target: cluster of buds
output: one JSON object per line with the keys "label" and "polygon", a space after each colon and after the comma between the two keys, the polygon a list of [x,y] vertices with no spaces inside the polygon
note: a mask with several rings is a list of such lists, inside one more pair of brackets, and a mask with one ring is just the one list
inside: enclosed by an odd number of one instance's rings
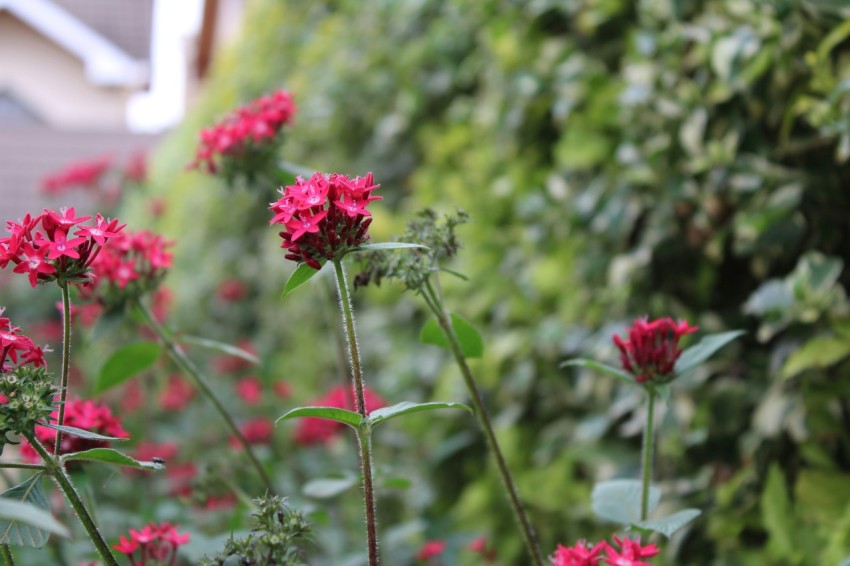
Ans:
{"label": "cluster of buds", "polygon": [[589,545],[583,540],[579,540],[573,547],[566,547],[559,545],[554,554],[550,559],[553,566],[595,566],[602,563],[612,566],[652,566],[649,562],[642,561],[643,558],[650,558],[659,554],[661,550],[654,544],[641,545],[640,539],[620,538],[614,535],[614,540],[616,548],[605,541],[601,541],[595,545]]}
{"label": "cluster of buds", "polygon": [[53,397],[56,391],[52,378],[47,372],[44,357],[45,349],[34,344],[32,340],[21,333],[21,329],[12,325],[9,319],[2,316],[5,309],[0,306],[0,455],[8,440],[6,435],[11,432],[17,434],[32,433],[36,422],[45,422],[53,410]]}
{"label": "cluster of buds", "polygon": [[[126,438],[130,435],[123,427],[120,420],[113,415],[109,407],[90,400],[73,399],[66,401],[63,425],[77,428],[103,435],[118,438]],[[60,455],[109,446],[109,441],[83,438],[69,434],[63,434],[60,447]],[[42,444],[51,445],[55,442],[56,433],[55,429],[39,426],[35,430],[35,436]],[[21,447],[21,455],[31,461],[36,462],[41,460],[34,448],[25,442]],[[55,422],[58,417],[58,412],[54,411],[50,416],[50,420]]]}
{"label": "cluster of buds", "polygon": [[[300,418],[294,434],[294,439],[296,443],[304,446],[327,443],[345,428],[344,424],[332,420],[312,417]],[[331,407],[353,410],[355,403],[353,391],[349,387],[336,386],[323,397],[310,404],[310,406]],[[364,400],[367,411],[375,410],[387,406],[386,401],[369,388],[364,387]]]}
{"label": "cluster of buds", "polygon": [[190,539],[190,533],[178,533],[177,526],[164,522],[158,525],[154,523],[144,526],[141,530],[129,529],[129,537],[121,536],[118,543],[113,547],[121,553],[128,556],[133,566],[173,566],[176,562],[177,552],[179,547],[188,543]]}
{"label": "cluster of buds", "polygon": [[203,169],[210,173],[222,172],[225,177],[232,181],[240,172],[250,176],[254,170],[261,170],[273,162],[275,152],[280,140],[280,133],[284,125],[292,121],[296,111],[291,92],[279,90],[271,94],[261,97],[235,110],[218,123],[200,131],[200,145],[196,152],[195,159],[189,167]]}
{"label": "cluster of buds", "polygon": [[383,198],[370,193],[380,185],[374,184],[373,174],[369,173],[365,176],[351,179],[347,176],[334,173],[326,177],[320,173],[315,173],[310,179],[296,178],[296,184],[280,189],[282,198],[271,204],[270,209],[274,214],[269,224],[281,224],[287,229],[279,233],[283,240],[281,247],[287,251],[285,258],[298,262],[303,262],[318,270],[321,266],[320,261],[339,259],[352,249],[364,244],[369,238],[367,231],[371,221],[371,214],[366,208],[370,202]]}
{"label": "cluster of buds", "polygon": [[172,265],[172,254],[167,251],[174,243],[148,231],[129,233],[125,231],[120,234],[104,248],[91,265],[93,277],[92,284],[80,290],[84,299],[96,298],[102,305],[110,307],[134,300],[156,289]]}
{"label": "cluster of buds", "polygon": [[56,195],[76,187],[92,190],[98,189],[103,178],[110,169],[112,165],[111,159],[107,157],[96,158],[72,163],[61,170],[43,178],[41,184],[42,192],[48,195]]}
{"label": "cluster of buds", "polygon": [[680,337],[697,331],[699,327],[691,326],[685,321],[675,323],[670,317],[651,321],[644,319],[635,320],[632,327],[628,329],[628,341],[614,334],[613,340],[620,352],[620,359],[623,369],[633,375],[639,384],[663,384],[673,380],[675,364],[682,352],[678,345]]}
{"label": "cluster of buds", "polygon": [[[19,222],[7,221],[7,231],[12,235],[0,239],[0,269],[6,268],[9,263],[15,264],[14,272],[28,275],[30,283],[34,288],[37,284],[51,281],[85,283],[90,282],[89,269],[108,239],[116,238],[125,225],[119,225],[117,220],[108,220],[97,214],[94,226],[76,226],[90,220],[91,216],[75,217],[75,208],[69,207],[56,212],[45,209],[43,213],[33,218],[29,213]],[[70,231],[76,227],[73,238]]]}

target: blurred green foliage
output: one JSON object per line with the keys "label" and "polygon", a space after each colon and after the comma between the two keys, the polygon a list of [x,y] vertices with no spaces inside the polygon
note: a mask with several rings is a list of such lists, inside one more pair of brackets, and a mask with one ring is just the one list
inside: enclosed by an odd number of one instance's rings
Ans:
{"label": "blurred green foliage", "polygon": [[[154,164],[154,192],[169,199],[160,227],[178,242],[173,287],[178,328],[219,340],[252,339],[264,359],[263,379],[287,378],[295,389],[291,409],[342,379],[332,290],[321,276],[283,302],[277,298],[289,272],[265,210],[277,187],[225,187],[216,179],[183,170],[192,159],[197,132],[238,104],[281,86],[294,91],[299,111],[280,158],[328,172],[375,173],[385,200],[376,206],[373,241],[387,241],[421,206],[469,211],[472,223],[458,230],[465,248],[450,267],[469,276],[469,283],[445,277],[448,306],[484,330],[486,353],[474,364],[544,548],[607,537],[612,529],[589,514],[592,483],[613,477],[637,477],[642,412],[639,394],[585,369],[558,370],[559,361],[577,355],[615,361],[609,337],[638,315],[683,317],[711,332],[745,327],[749,336],[679,384],[663,414],[656,472],[671,508],[699,507],[705,514],[664,552],[676,564],[834,564],[850,549],[850,321],[845,294],[850,243],[850,13],[842,2],[774,0],[401,0],[296,2],[257,0],[248,4],[243,36],[221,56],[196,108],[163,145]],[[382,488],[384,553],[391,564],[406,564],[425,538],[446,538],[451,554],[476,535],[488,535],[504,563],[522,564],[520,540],[472,419],[461,412],[410,420],[377,440],[376,456],[387,477],[404,477],[409,489]],[[358,293],[358,317],[369,382],[388,400],[465,400],[459,377],[446,354],[415,340],[425,317],[417,300],[388,287]],[[360,544],[356,494],[352,490],[315,531],[319,547],[335,565]],[[354,470],[350,457],[294,454],[325,476]],[[220,282],[235,275],[251,285],[244,301],[225,304],[214,295]],[[286,493],[295,507],[306,501],[299,493]]]}

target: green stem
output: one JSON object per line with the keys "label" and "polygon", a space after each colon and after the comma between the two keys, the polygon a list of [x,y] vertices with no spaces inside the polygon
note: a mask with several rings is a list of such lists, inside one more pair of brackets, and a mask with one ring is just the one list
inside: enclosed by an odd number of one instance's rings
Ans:
{"label": "green stem", "polygon": [[[70,363],[71,318],[70,288],[67,282],[60,282],[60,287],[62,292],[63,312],[63,334],[62,365],[60,387],[60,400],[58,408],[58,414],[57,425],[64,425],[65,404],[67,397]],[[60,451],[62,432],[57,429],[53,453],[57,457]]]}
{"label": "green stem", "polygon": [[167,350],[172,360],[192,379],[196,386],[209,400],[240,443],[269,494],[275,494],[276,492],[271,481],[247,440],[223,404],[218,398],[202,373],[170,335],[155,318],[147,306],[138,301],[139,309],[145,317],[149,326],[153,330]]}
{"label": "green stem", "polygon": [[14,559],[10,548],[8,544],[4,544],[0,546],[2,549],[2,554],[4,561],[5,566],[15,566]]}
{"label": "green stem", "polygon": [[[337,285],[346,333],[350,365],[354,387],[357,412],[364,417],[368,416],[365,405],[365,400],[361,361],[358,347],[354,320],[345,272],[339,259],[333,260],[336,275]],[[375,566],[379,564],[375,498],[373,485],[370,428],[358,429],[358,442],[363,482],[369,565]]]}
{"label": "green stem", "polygon": [[0,465],[0,469],[21,469],[38,470],[42,471],[46,469],[45,465],[39,464],[22,463],[10,462],[2,462]]}
{"label": "green stem", "polygon": [[656,396],[655,391],[651,389],[647,389],[648,397],[647,420],[643,440],[643,457],[641,507],[641,521],[647,520],[649,512],[649,498],[652,475],[652,463],[654,448],[654,409]]}
{"label": "green stem", "polygon": [[529,520],[515,484],[498,442],[482,397],[453,328],[450,317],[443,304],[440,293],[431,285],[430,278],[426,280],[423,296],[436,317],[448,340],[453,355],[462,375],[475,409],[475,413],[486,438],[490,450],[494,457],[516,519],[520,526],[526,546],[535,566],[544,566],[544,562],[534,530]]}
{"label": "green stem", "polygon": [[108,545],[103,538],[63,466],[55,457],[51,455],[34,434],[25,434],[26,438],[30,444],[38,453],[44,462],[47,472],[63,492],[76,513],[79,519],[107,566],[119,566]]}

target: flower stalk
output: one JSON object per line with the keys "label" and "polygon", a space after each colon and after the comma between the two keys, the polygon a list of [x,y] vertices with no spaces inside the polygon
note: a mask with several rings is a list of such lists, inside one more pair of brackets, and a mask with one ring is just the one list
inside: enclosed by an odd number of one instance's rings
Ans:
{"label": "flower stalk", "polygon": [[[59,284],[62,294],[63,314],[63,331],[62,364],[59,389],[60,399],[58,407],[58,412],[57,425],[64,425],[65,406],[67,395],[70,365],[71,316],[70,289],[67,281],[60,281]],[[57,430],[56,435],[53,454],[58,457],[60,453],[62,434],[62,430]]]}
{"label": "flower stalk", "polygon": [[[344,269],[339,258],[333,261],[348,347],[349,359],[354,389],[356,410],[363,417],[368,416],[365,404],[365,400],[361,361],[357,342],[355,326],[349,291]],[[357,430],[359,452],[363,482],[365,513],[367,528],[367,536],[368,558],[370,566],[377,566],[379,562],[375,498],[373,484],[371,445],[371,432],[368,426]]]}
{"label": "flower stalk", "polygon": [[426,303],[437,318],[438,323],[447,337],[452,353],[459,368],[472,401],[480,425],[496,463],[516,520],[519,524],[528,552],[535,566],[543,566],[544,562],[534,530],[529,520],[508,466],[500,447],[482,397],[452,325],[450,317],[444,306],[439,288],[439,280],[433,286],[429,276],[421,289],[421,293]]}
{"label": "flower stalk", "polygon": [[641,521],[647,520],[649,512],[649,498],[652,476],[652,467],[654,447],[654,414],[655,402],[657,395],[653,388],[647,387],[648,400],[647,411],[647,420],[644,432],[642,452],[643,452],[642,475],[641,508]]}
{"label": "flower stalk", "polygon": [[229,412],[218,398],[205,377],[197,367],[160,323],[156,319],[148,307],[140,301],[135,303],[145,318],[148,325],[154,332],[165,347],[170,357],[193,381],[198,388],[209,400],[230,429],[234,436],[242,446],[244,450],[269,494],[275,494],[276,492],[272,483],[260,461],[256,456],[251,446]]}

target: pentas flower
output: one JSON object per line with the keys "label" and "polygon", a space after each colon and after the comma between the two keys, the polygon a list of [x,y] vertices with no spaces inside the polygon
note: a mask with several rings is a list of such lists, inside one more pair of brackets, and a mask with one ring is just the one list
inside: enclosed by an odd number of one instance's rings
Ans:
{"label": "pentas flower", "polygon": [[[294,434],[294,439],[296,443],[304,446],[327,443],[345,428],[344,424],[333,420],[310,417],[298,419],[298,424]],[[349,387],[336,386],[323,397],[310,404],[311,406],[332,407],[353,410],[355,403],[353,391]],[[364,399],[367,411],[375,410],[387,406],[386,401],[369,388],[364,387]]]}
{"label": "pentas flower", "polygon": [[129,529],[129,537],[121,536],[118,543],[112,547],[128,556],[132,566],[173,566],[176,562],[177,551],[179,547],[188,543],[190,539],[190,533],[179,533],[176,526],[166,522],[159,524],[152,523],[139,530]]}
{"label": "pentas flower", "polygon": [[237,394],[247,405],[257,405],[262,401],[263,391],[262,381],[258,378],[253,376],[249,376],[241,379],[236,383],[235,388]]}
{"label": "pentas flower", "polygon": [[657,319],[652,322],[645,318],[635,320],[632,327],[628,328],[629,340],[623,340],[618,334],[612,337],[621,354],[620,359],[623,369],[633,375],[638,383],[666,383],[673,378],[675,364],[682,352],[678,345],[680,337],[697,331],[698,327],[689,325],[686,321],[675,322],[670,318]]}
{"label": "pentas flower", "polygon": [[6,227],[10,237],[0,238],[0,269],[6,268],[10,263],[14,265],[13,272],[27,275],[32,286],[54,280],[87,283],[91,281],[89,271],[92,263],[109,240],[117,237],[125,225],[119,225],[117,220],[108,220],[97,214],[94,226],[77,226],[91,219],[91,216],[77,217],[73,206],[57,212],[45,209],[43,213],[34,217],[29,214],[17,222],[8,221]]}
{"label": "pentas flower", "polygon": [[286,230],[280,232],[283,242],[281,247],[287,251],[285,258],[298,262],[304,262],[316,269],[320,269],[322,260],[340,259],[344,254],[370,240],[367,229],[371,223],[371,214],[366,208],[370,202],[383,198],[370,193],[380,186],[375,184],[372,173],[351,179],[347,176],[334,173],[326,177],[320,173],[315,173],[310,179],[296,178],[296,184],[280,189],[282,196],[277,202],[271,203],[270,209],[274,214],[270,223],[284,225]]}
{"label": "pentas flower", "polygon": [[652,566],[651,563],[639,560],[645,558],[650,558],[659,554],[661,550],[654,544],[649,544],[643,547],[640,543],[640,536],[636,539],[625,538],[621,539],[614,534],[613,538],[619,550],[605,543],[605,564],[612,566]]}
{"label": "pentas flower", "polygon": [[250,166],[255,165],[264,165],[273,156],[280,139],[280,133],[284,125],[291,122],[296,112],[296,108],[291,93],[285,90],[278,90],[271,94],[259,98],[235,110],[218,123],[200,131],[200,142],[194,161],[190,164],[190,168],[198,168],[214,174],[222,167],[227,177],[239,171],[250,174]]}
{"label": "pentas flower", "polygon": [[472,540],[467,546],[467,550],[477,554],[488,564],[491,564],[495,562],[497,554],[495,549],[489,547],[485,537],[479,537]]}
{"label": "pentas flower", "polygon": [[[270,443],[274,429],[274,424],[269,418],[263,417],[256,417],[245,422],[238,428],[249,445],[258,444],[266,444]],[[241,443],[234,435],[228,440],[231,447],[238,450],[243,448]]]}
{"label": "pentas flower", "polygon": [[111,167],[113,161],[108,156],[96,158],[72,163],[61,170],[43,178],[41,184],[42,192],[49,195],[54,195],[62,193],[72,188],[97,189],[101,180]]}
{"label": "pentas flower", "polygon": [[194,398],[196,393],[194,387],[186,381],[178,374],[169,375],[165,388],[159,393],[158,401],[161,409],[168,411],[181,411]]}
{"label": "pentas flower", "polygon": [[44,356],[47,347],[38,347],[32,339],[21,333],[21,328],[12,325],[10,319],[2,316],[5,311],[5,307],[0,307],[0,373],[6,373],[15,370],[12,365],[7,364],[7,361],[17,365],[31,365],[35,367],[46,367]]}
{"label": "pentas flower", "polygon": [[[124,232],[115,235],[109,246],[105,247],[92,264],[94,278],[92,284],[82,290],[83,299],[95,299],[101,304],[112,306],[135,300],[157,288],[172,265],[172,254],[167,250],[175,243],[148,231],[141,231],[136,233]],[[85,233],[96,239],[105,237],[107,233],[98,227],[88,228]]]}
{"label": "pentas flower", "polygon": [[553,566],[596,566],[602,558],[599,554],[608,546],[604,541],[592,546],[588,545],[586,541],[581,539],[573,546],[569,547],[565,547],[559,544],[553,556],[550,557]]}
{"label": "pentas flower", "polygon": [[[78,428],[107,436],[119,438],[125,438],[130,436],[122,425],[120,419],[113,415],[109,407],[91,400],[69,399],[65,403],[64,425]],[[63,434],[60,449],[60,454],[69,453],[109,446],[108,441],[82,438],[71,434]],[[35,433],[37,439],[43,444],[50,446],[55,442],[56,430],[42,426],[36,426]],[[36,462],[41,460],[35,450],[27,441],[21,445],[21,455],[31,461]],[[58,411],[54,411],[51,415],[51,420],[55,422],[58,417]]]}
{"label": "pentas flower", "polygon": [[126,180],[140,184],[147,182],[147,154],[143,151],[137,151],[131,155],[123,170],[123,175]]}
{"label": "pentas flower", "polygon": [[427,541],[421,548],[415,557],[421,561],[427,561],[440,556],[445,550],[446,546],[446,542],[442,540],[434,540],[430,541]]}

